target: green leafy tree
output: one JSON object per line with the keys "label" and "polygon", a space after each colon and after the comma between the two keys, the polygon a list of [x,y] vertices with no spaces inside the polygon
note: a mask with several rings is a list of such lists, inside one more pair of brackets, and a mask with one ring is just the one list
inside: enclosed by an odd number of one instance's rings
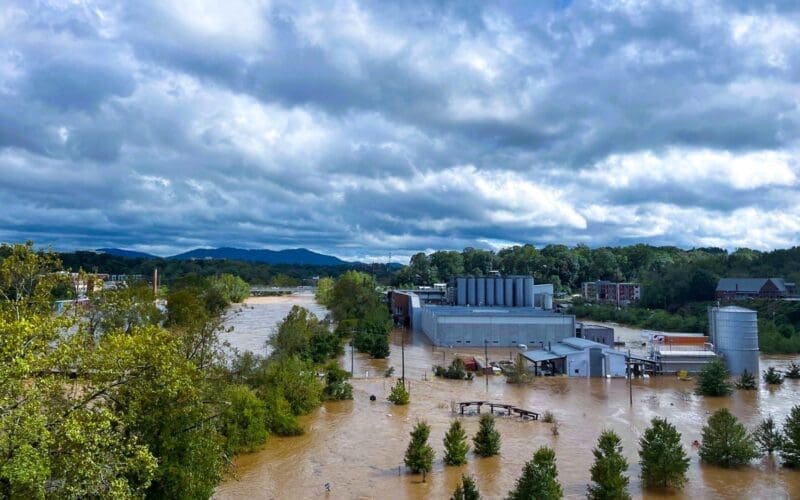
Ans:
{"label": "green leafy tree", "polygon": [[318,282],[317,288],[315,292],[315,298],[316,302],[324,306],[329,307],[332,300],[333,291],[335,282],[333,278],[327,277],[321,277]]}
{"label": "green leafy tree", "polygon": [[532,377],[531,373],[528,370],[526,364],[522,355],[520,353],[515,361],[514,366],[511,372],[507,374],[506,381],[513,384],[518,383],[526,383],[531,381]]}
{"label": "green leafy tree", "polygon": [[629,477],[624,474],[628,468],[628,463],[622,453],[621,440],[615,432],[609,430],[603,432],[599,437],[597,446],[593,451],[595,461],[591,468],[591,478],[593,483],[588,486],[588,498],[599,500],[626,500],[631,498],[628,492]]}
{"label": "green leafy tree", "polygon": [[769,367],[763,374],[763,378],[765,382],[770,385],[781,385],[783,382],[783,377],[781,373],[773,367]]}
{"label": "green leafy tree", "polygon": [[444,463],[448,465],[461,465],[467,462],[466,456],[469,450],[469,446],[466,440],[466,433],[460,421],[454,420],[446,434],[443,441],[445,449]]}
{"label": "green leafy tree", "polygon": [[409,393],[408,393],[402,380],[398,379],[396,383],[391,390],[389,395],[388,400],[396,405],[405,405],[409,403],[410,399]]}
{"label": "green leafy tree", "polygon": [[485,414],[481,416],[479,423],[479,429],[473,439],[474,449],[476,454],[483,457],[487,457],[499,454],[501,445],[501,439],[500,434],[495,428],[495,420],[493,416],[489,414]]}
{"label": "green leafy tree", "polygon": [[316,370],[313,364],[302,360],[295,356],[285,358],[280,358],[267,363],[264,379],[264,388],[279,391],[288,403],[293,415],[305,415],[321,404],[323,384],[316,375]]}
{"label": "green leafy tree", "polygon": [[428,439],[430,434],[430,426],[423,421],[417,423],[410,434],[411,439],[407,448],[404,461],[406,466],[414,473],[422,473],[423,477],[423,482],[425,482],[426,474],[431,471],[434,455],[434,451],[428,443]]}
{"label": "green leafy tree", "polygon": [[244,280],[241,277],[225,273],[210,279],[210,285],[220,292],[225,301],[229,303],[240,303],[250,296],[250,285]]}
{"label": "green leafy tree", "polygon": [[454,491],[453,495],[451,496],[451,500],[480,500],[481,496],[474,480],[471,476],[462,475],[461,480]]}
{"label": "green leafy tree", "polygon": [[641,468],[641,476],[645,487],[667,487],[680,488],[686,483],[686,472],[689,466],[689,459],[680,441],[681,436],[677,429],[665,419],[655,417],[651,422],[651,427],[645,430],[644,434],[640,439],[640,448],[639,452]]}
{"label": "green leafy tree", "polygon": [[757,381],[755,375],[751,373],[745,369],[742,373],[738,379],[736,383],[736,388],[742,390],[757,390]]}
{"label": "green leafy tree", "polygon": [[800,379],[800,365],[793,361],[789,365],[785,373],[785,378],[790,379]]}
{"label": "green leafy tree", "polygon": [[699,373],[696,391],[698,394],[706,396],[724,396],[732,393],[732,388],[729,382],[729,373],[723,361],[718,358],[716,358],[704,366]]}
{"label": "green leafy tree", "polygon": [[331,360],[325,366],[325,376],[326,384],[323,390],[323,399],[328,400],[348,400],[353,398],[352,392],[353,390],[352,385],[347,381],[350,377],[350,373],[340,367],[337,361]]}
{"label": "green leafy tree", "polygon": [[784,466],[792,468],[800,468],[800,405],[796,405],[791,410],[785,421],[783,428],[784,441],[782,445],[780,454],[783,461]]}
{"label": "green leafy tree", "polygon": [[761,421],[761,422],[754,432],[753,437],[761,449],[763,451],[771,455],[774,451],[782,449],[784,439],[783,435],[771,416],[770,416]]}
{"label": "green leafy tree", "polygon": [[726,408],[722,408],[709,417],[707,425],[703,428],[702,441],[699,453],[702,461],[724,467],[732,467],[748,463],[759,456],[758,447],[743,425]]}
{"label": "green leafy tree", "polygon": [[554,450],[548,447],[541,447],[535,453],[532,459],[525,464],[522,475],[517,481],[515,487],[507,496],[507,500],[527,500],[531,499],[544,500],[557,500],[563,498],[563,491],[557,477],[556,459]]}
{"label": "green leafy tree", "polygon": [[244,451],[248,452],[256,450],[264,444],[268,436],[266,420],[266,409],[264,404],[249,387],[242,385],[234,385],[226,387],[223,396],[225,403],[218,419],[218,425],[221,434],[225,439],[225,446],[227,454],[233,454]]}

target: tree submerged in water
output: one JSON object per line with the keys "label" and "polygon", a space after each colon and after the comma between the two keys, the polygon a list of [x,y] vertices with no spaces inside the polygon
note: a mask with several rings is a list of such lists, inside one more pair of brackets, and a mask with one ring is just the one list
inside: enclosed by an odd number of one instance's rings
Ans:
{"label": "tree submerged in water", "polygon": [[466,463],[466,456],[469,450],[469,446],[466,440],[466,434],[460,421],[454,420],[444,438],[443,443],[446,451],[444,459],[445,464],[454,466]]}
{"label": "tree submerged in water", "polygon": [[556,466],[556,459],[554,450],[545,446],[538,449],[531,460],[525,464],[522,475],[517,481],[515,487],[507,496],[507,500],[527,500],[531,499],[542,500],[558,500],[563,498],[563,490],[557,478],[558,474]]}
{"label": "tree submerged in water", "polygon": [[408,393],[402,380],[398,379],[395,385],[391,390],[388,400],[396,405],[405,405],[409,403],[410,399],[409,393]]}
{"label": "tree submerged in water", "polygon": [[763,377],[766,384],[773,385],[781,385],[783,382],[783,377],[781,373],[773,367],[769,367],[765,372],[764,370]]}
{"label": "tree submerged in water", "polygon": [[462,475],[461,481],[454,491],[454,492],[450,500],[480,500],[481,496],[474,480],[471,476]]}
{"label": "tree submerged in water", "polygon": [[746,464],[759,456],[758,448],[754,440],[748,433],[745,428],[728,409],[724,408],[717,411],[708,419],[708,424],[703,428],[702,441],[699,453],[702,461],[724,467],[733,467]]}
{"label": "tree submerged in water", "polygon": [[742,390],[757,390],[757,381],[755,375],[751,373],[745,369],[742,373],[738,379],[736,383],[736,388]]}
{"label": "tree submerged in water", "polygon": [[426,474],[431,471],[434,455],[434,451],[431,446],[427,443],[430,433],[430,427],[426,422],[422,421],[417,423],[410,434],[411,438],[406,452],[404,461],[406,466],[410,468],[413,473],[422,473],[424,483],[426,478]]}
{"label": "tree submerged in water", "polygon": [[705,396],[724,396],[728,395],[732,392],[732,388],[728,380],[730,375],[723,360],[716,358],[709,363],[705,365],[699,373],[696,391],[699,394]]}
{"label": "tree submerged in water", "polygon": [[501,443],[500,433],[495,428],[495,421],[492,415],[485,414],[481,416],[480,420],[479,429],[473,440],[475,453],[480,456],[487,457],[499,454]]}
{"label": "tree submerged in water", "polygon": [[785,378],[790,379],[800,379],[800,366],[795,362],[791,362],[788,367],[785,373]]}
{"label": "tree submerged in water", "polygon": [[521,384],[530,382],[533,378],[531,373],[528,370],[522,354],[518,354],[518,356],[511,371],[506,375],[506,382],[513,384]]}
{"label": "tree submerged in water", "polygon": [[758,444],[761,450],[771,455],[773,452],[781,449],[784,440],[783,435],[775,423],[773,418],[770,416],[761,421],[761,422],[754,432],[753,437]]}
{"label": "tree submerged in water", "polygon": [[796,405],[791,409],[790,413],[787,417],[783,427],[783,431],[784,439],[781,446],[781,457],[785,467],[800,468],[800,405]]}
{"label": "tree submerged in water", "polygon": [[686,474],[689,467],[689,459],[680,441],[681,435],[674,426],[665,419],[655,417],[651,422],[651,426],[646,430],[640,441],[640,448],[639,452],[641,468],[641,476],[645,487],[682,488],[687,481]]}
{"label": "tree submerged in water", "polygon": [[591,478],[593,483],[588,486],[588,498],[595,500],[607,499],[626,500],[631,498],[628,492],[629,479],[625,474],[629,464],[623,455],[620,437],[614,431],[604,431],[600,436],[596,447],[593,451],[595,461],[591,469]]}

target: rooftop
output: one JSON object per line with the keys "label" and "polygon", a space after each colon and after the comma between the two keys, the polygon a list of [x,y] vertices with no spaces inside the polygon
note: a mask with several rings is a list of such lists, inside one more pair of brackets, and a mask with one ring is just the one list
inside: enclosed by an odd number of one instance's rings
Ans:
{"label": "rooftop", "polygon": [[533,316],[540,317],[565,317],[565,315],[546,310],[536,309],[529,307],[515,307],[511,308],[501,307],[481,307],[459,306],[436,306],[428,305],[424,307],[426,312],[430,312],[437,316],[451,316],[480,315],[491,316],[495,315],[500,316],[529,317]]}

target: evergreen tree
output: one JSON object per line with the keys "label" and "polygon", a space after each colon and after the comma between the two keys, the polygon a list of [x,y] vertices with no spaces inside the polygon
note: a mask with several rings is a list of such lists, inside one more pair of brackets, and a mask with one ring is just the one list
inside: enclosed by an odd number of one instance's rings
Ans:
{"label": "evergreen tree", "polygon": [[783,377],[780,372],[773,367],[769,367],[765,372],[764,370],[763,377],[765,382],[770,385],[779,385],[783,383]]}
{"label": "evergreen tree", "polygon": [[557,478],[558,474],[555,462],[555,451],[548,447],[542,447],[537,450],[532,459],[525,464],[522,475],[517,481],[515,487],[507,496],[507,500],[557,500],[563,498],[562,488]]}
{"label": "evergreen tree", "polygon": [[733,391],[728,380],[730,375],[723,361],[716,357],[713,361],[705,365],[699,373],[696,391],[699,394],[705,396],[724,396],[729,394]]}
{"label": "evergreen tree", "polygon": [[451,425],[443,440],[445,449],[444,463],[448,465],[461,465],[467,462],[466,455],[469,450],[469,446],[466,440],[466,434],[460,421],[454,420]]}
{"label": "evergreen tree", "polygon": [[800,365],[793,361],[790,364],[785,374],[785,378],[792,379],[800,379]]}
{"label": "evergreen tree", "polygon": [[723,408],[714,413],[708,420],[707,425],[703,428],[702,441],[699,454],[704,462],[725,467],[732,467],[745,464],[759,456],[757,445],[745,428],[727,409]]}
{"label": "evergreen tree", "polygon": [[423,482],[425,481],[427,472],[431,471],[434,455],[434,451],[431,446],[427,443],[430,433],[430,426],[423,421],[417,423],[410,434],[411,438],[405,456],[405,465],[410,468],[413,473],[423,473]]}
{"label": "evergreen tree", "polygon": [[597,446],[593,451],[595,461],[591,469],[591,478],[594,484],[589,485],[587,498],[601,500],[626,500],[631,498],[628,489],[629,479],[625,474],[629,464],[622,454],[621,440],[615,432],[609,430],[602,433],[599,438]]}
{"label": "evergreen tree", "polygon": [[481,497],[473,478],[469,476],[462,475],[461,481],[454,491],[453,495],[451,496],[451,500],[480,500]]}
{"label": "evergreen tree", "polygon": [[671,487],[680,488],[686,483],[686,472],[689,466],[689,458],[680,442],[681,435],[674,426],[665,419],[656,417],[651,422],[651,426],[645,432],[639,442],[640,448],[639,452],[641,468],[641,476],[645,487]]}
{"label": "evergreen tree", "polygon": [[480,456],[487,457],[499,454],[501,443],[500,433],[494,428],[495,421],[493,416],[489,414],[483,414],[480,419],[479,429],[473,440],[475,453]]}
{"label": "evergreen tree", "polygon": [[784,424],[783,429],[784,440],[781,449],[781,456],[785,467],[800,468],[800,405],[796,405],[792,409]]}
{"label": "evergreen tree", "polygon": [[388,400],[396,405],[405,405],[409,403],[410,397],[404,385],[402,380],[398,379],[395,385],[391,390]]}
{"label": "evergreen tree", "polygon": [[752,435],[762,450],[770,454],[777,450],[781,449],[783,442],[783,436],[780,430],[776,425],[773,418],[770,416],[762,421]]}
{"label": "evergreen tree", "polygon": [[753,390],[757,389],[757,382],[754,374],[751,373],[745,369],[740,376],[736,383],[736,388],[742,390]]}

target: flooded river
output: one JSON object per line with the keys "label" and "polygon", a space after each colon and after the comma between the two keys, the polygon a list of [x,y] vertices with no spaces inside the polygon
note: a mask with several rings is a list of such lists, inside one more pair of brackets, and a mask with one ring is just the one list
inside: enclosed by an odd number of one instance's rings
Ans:
{"label": "flooded river", "polygon": [[[233,474],[216,490],[216,499],[263,498],[411,498],[449,498],[463,472],[474,476],[484,498],[503,498],[521,472],[522,466],[539,446],[548,445],[556,449],[559,477],[567,498],[584,498],[593,457],[591,451],[602,429],[613,429],[622,437],[625,454],[630,462],[631,492],[634,498],[800,498],[800,472],[782,469],[766,458],[741,469],[729,470],[699,464],[698,452],[690,443],[701,438],[701,429],[710,413],[725,406],[751,429],[767,414],[782,422],[793,404],[800,404],[800,381],[787,380],[780,388],[737,392],[727,398],[703,398],[693,395],[694,382],[667,377],[633,380],[633,407],[629,403],[629,385],[625,379],[539,378],[525,387],[506,384],[502,376],[489,376],[488,391],[483,376],[471,381],[431,380],[431,365],[449,363],[456,352],[432,347],[422,336],[396,330],[392,335],[392,353],[388,360],[371,360],[356,352],[352,358],[355,373],[353,401],[327,403],[301,420],[307,432],[304,436],[288,438],[271,437],[262,451],[237,457]],[[496,424],[502,435],[501,456],[485,459],[469,455],[469,463],[460,467],[444,467],[442,439],[452,418],[461,418],[470,437],[477,431],[477,416],[455,417],[451,412],[451,401],[482,399],[513,404],[536,412],[552,411],[559,422],[559,436],[553,436],[551,424],[500,416]],[[654,416],[666,417],[678,427],[691,460],[688,485],[677,494],[643,492],[639,478],[638,439]],[[263,353],[263,342],[294,302],[323,312],[308,295],[252,304],[231,320],[236,329],[228,338],[235,347]],[[413,423],[424,419],[432,426],[431,443],[437,453],[433,471],[423,484],[419,475],[406,474],[400,467]],[[410,381],[411,405],[396,407],[384,400],[394,379],[383,378],[383,372],[391,365],[399,377],[401,369],[401,342],[404,338],[406,377]],[[783,366],[793,358],[763,356],[760,367]],[[508,349],[489,349],[490,361],[514,356]],[[348,347],[341,365],[350,370],[351,355]],[[323,492],[326,481],[333,485],[330,493]],[[636,329],[625,334],[636,337]],[[374,393],[378,401],[368,401]]]}

